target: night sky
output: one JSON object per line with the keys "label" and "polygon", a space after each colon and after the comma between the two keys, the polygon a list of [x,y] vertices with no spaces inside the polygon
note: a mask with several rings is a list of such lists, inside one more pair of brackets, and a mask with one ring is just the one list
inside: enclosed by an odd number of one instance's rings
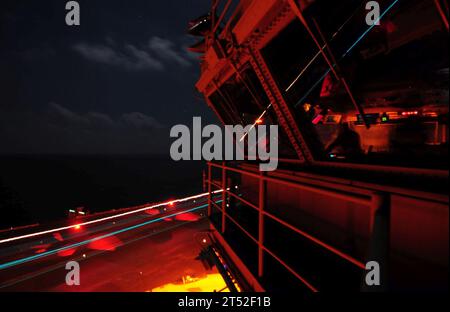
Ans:
{"label": "night sky", "polygon": [[65,0],[30,1],[20,0],[1,0],[0,9],[0,154],[168,154],[170,141],[169,134],[170,127],[178,123],[191,124],[193,116],[202,116],[205,124],[217,121],[193,87],[199,76],[198,56],[186,52],[186,46],[197,40],[186,35],[188,21],[209,11],[211,3],[205,0],[168,0],[160,1],[138,0],[129,1],[115,0],[78,0],[81,8],[81,25],[69,27],[65,23]]}

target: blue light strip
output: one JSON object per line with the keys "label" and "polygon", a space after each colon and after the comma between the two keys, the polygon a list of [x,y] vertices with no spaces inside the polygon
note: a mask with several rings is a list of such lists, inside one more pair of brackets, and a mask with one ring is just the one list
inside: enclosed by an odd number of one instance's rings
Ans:
{"label": "blue light strip", "polygon": [[[294,106],[295,107],[296,107],[306,99],[310,94],[317,86],[329,73],[331,71],[330,67],[320,78],[307,92]],[[337,64],[333,65],[336,66],[336,65]]]}
{"label": "blue light strip", "polygon": [[[347,50],[340,58],[338,62],[340,61],[347,56],[347,55],[376,25],[395,4],[401,0],[394,0],[379,17],[377,20],[375,20],[373,24],[365,31],[363,33]],[[310,94],[317,86],[329,73],[332,70],[329,68],[319,79],[307,92],[294,106],[295,107],[296,107],[306,99]],[[337,66],[337,62],[333,64],[333,68]]]}
{"label": "blue light strip", "polygon": [[[48,251],[44,252],[40,254],[31,256],[5,263],[0,265],[0,270],[6,269],[14,266],[32,261],[38,259],[51,255],[55,254],[59,252],[67,250],[81,246],[86,245],[92,242],[116,235],[127,231],[136,229],[162,220],[182,214],[206,208],[209,204],[205,204],[200,206],[187,210],[169,215],[165,216],[132,226],[107,234],[77,243],[71,245]],[[220,199],[217,203],[222,202]]]}
{"label": "blue light strip", "polygon": [[384,16],[399,0],[394,0],[392,4],[379,16],[377,20],[375,20],[373,24],[363,33],[347,51],[343,54],[341,58],[345,57],[370,31],[373,27],[377,26],[376,25]]}

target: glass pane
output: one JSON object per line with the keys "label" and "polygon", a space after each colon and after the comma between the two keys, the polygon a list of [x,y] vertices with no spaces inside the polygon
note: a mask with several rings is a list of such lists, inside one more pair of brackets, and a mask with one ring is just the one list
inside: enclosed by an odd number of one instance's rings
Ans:
{"label": "glass pane", "polygon": [[[243,126],[254,125],[277,125],[277,118],[269,99],[253,69],[248,65],[240,72],[240,76],[236,74],[219,87],[219,89],[208,98],[213,103],[219,114],[228,125],[235,125],[239,124]],[[282,128],[279,126],[278,146],[279,144],[279,157],[284,158],[296,158],[295,152],[291,146]],[[245,142],[248,140],[244,137]]]}
{"label": "glass pane", "polygon": [[[303,13],[313,32],[322,44],[339,76],[334,75],[301,23],[296,19],[264,48],[262,52],[280,88],[296,114],[299,126],[307,138],[317,159],[409,166],[442,168],[447,166],[448,142],[448,34],[443,25],[432,0],[415,0],[403,2],[393,0],[380,1],[381,13],[380,25],[371,26],[366,23],[367,11],[361,1],[346,0],[331,4],[327,1],[317,1]],[[364,117],[359,113],[343,83],[342,76],[346,80],[356,101],[364,111]],[[415,19],[420,11],[421,21]]]}

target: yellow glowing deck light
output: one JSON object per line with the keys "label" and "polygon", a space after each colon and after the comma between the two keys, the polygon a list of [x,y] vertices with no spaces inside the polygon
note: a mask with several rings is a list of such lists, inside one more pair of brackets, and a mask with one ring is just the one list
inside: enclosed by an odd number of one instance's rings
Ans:
{"label": "yellow glowing deck light", "polygon": [[222,277],[218,272],[214,274],[208,274],[202,277],[183,276],[181,282],[175,283],[168,283],[159,287],[154,288],[150,291],[155,292],[217,292],[221,291],[226,292],[230,292],[226,284]]}

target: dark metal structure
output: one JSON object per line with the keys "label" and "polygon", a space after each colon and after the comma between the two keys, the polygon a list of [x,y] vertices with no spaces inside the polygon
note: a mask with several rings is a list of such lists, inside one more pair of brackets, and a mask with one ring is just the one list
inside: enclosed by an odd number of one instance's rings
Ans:
{"label": "dark metal structure", "polygon": [[[260,120],[280,127],[280,166],[275,172],[259,173],[257,164],[250,162],[209,162],[206,180],[208,191],[224,190],[221,205],[209,201],[208,209],[215,240],[223,246],[242,275],[255,290],[395,290],[448,289],[448,277],[448,5],[444,0],[380,1],[379,23],[367,24],[366,1],[243,0],[237,1],[214,1],[207,19],[209,30],[202,33],[194,51],[200,52],[201,76],[196,86],[224,124],[255,124]],[[381,269],[381,285],[373,288],[365,285],[366,264],[377,260]]]}

